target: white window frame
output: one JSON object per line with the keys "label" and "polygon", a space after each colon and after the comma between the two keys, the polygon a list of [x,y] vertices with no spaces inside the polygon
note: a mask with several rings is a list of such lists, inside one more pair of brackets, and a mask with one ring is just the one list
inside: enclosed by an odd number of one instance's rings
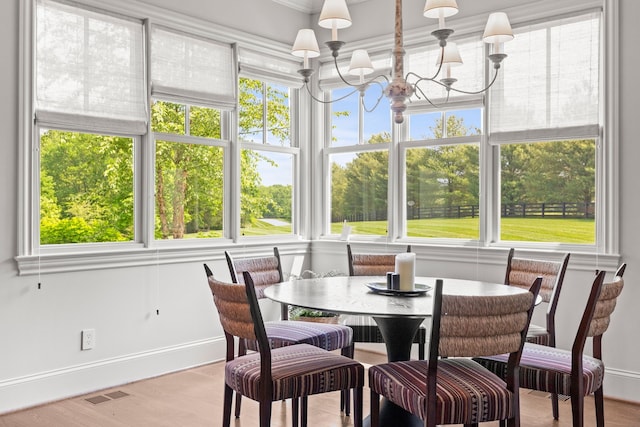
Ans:
{"label": "white window frame", "polygon": [[[585,263],[593,261],[593,256],[599,257],[599,264],[615,268],[619,258],[619,177],[618,104],[619,93],[618,78],[619,48],[617,26],[619,19],[619,4],[614,0],[590,0],[586,2],[568,0],[551,8],[545,7],[553,2],[526,5],[509,10],[509,16],[514,26],[566,15],[578,15],[598,7],[603,10],[601,38],[601,73],[602,123],[597,135],[596,177],[597,225],[596,243],[592,245],[582,245],[515,242],[501,242],[496,240],[498,227],[496,214],[499,210],[499,162],[498,151],[489,139],[488,118],[489,112],[485,109],[483,132],[480,148],[480,183],[484,196],[480,201],[481,218],[479,242],[467,242],[471,245],[487,249],[509,247],[513,244],[526,249],[556,252],[578,252],[584,255]],[[403,125],[395,125],[390,151],[389,183],[392,189],[400,187],[400,191],[390,191],[389,200],[390,206],[403,206],[402,199],[404,192],[402,161],[406,147],[419,143],[402,142],[405,131]],[[331,124],[325,108],[325,114],[317,114],[318,120],[324,120],[324,125],[316,129],[318,149],[324,150],[324,167],[322,180],[323,208],[321,221],[324,232],[329,229],[330,186],[329,177],[328,154],[339,150],[328,145],[331,133]],[[389,227],[391,241],[402,243],[427,244],[434,247],[452,245],[465,246],[455,242],[432,239],[406,239],[402,207],[398,208],[391,213]],[[379,48],[380,42],[372,47],[371,41],[365,41],[348,46],[353,49],[364,47],[371,49]],[[466,31],[481,33],[475,22],[468,24],[468,28],[462,28],[462,34]],[[405,31],[405,40],[415,40],[414,31]],[[323,233],[320,238],[334,241],[338,236]],[[350,240],[361,240],[360,236],[351,235]],[[574,256],[576,262],[580,262],[579,257]],[[455,109],[463,108],[456,104]]]}
{"label": "white window frame", "polygon": [[[33,76],[35,64],[35,22],[36,0],[19,1],[20,28],[19,35],[19,119],[18,236],[16,261],[19,275],[26,275],[108,268],[128,267],[200,260],[208,256],[218,256],[222,248],[228,248],[236,242],[239,231],[239,196],[225,200],[225,227],[229,226],[224,239],[189,239],[178,243],[153,240],[154,208],[155,204],[153,171],[154,155],[152,135],[149,124],[145,134],[121,136],[134,137],[134,162],[136,209],[134,242],[103,243],[74,245],[60,245],[42,250],[39,244],[39,169],[37,143],[40,131],[33,121],[34,101]],[[106,4],[99,0],[73,0],[75,5],[144,22],[148,65],[149,27],[156,25],[229,44],[250,47],[264,53],[291,60],[290,47],[233,29],[169,11],[160,7],[123,0],[111,0]],[[225,194],[233,194],[239,187],[239,150],[237,141],[235,112],[227,113],[230,147],[225,154]],[[300,115],[308,115],[307,108],[298,103],[294,108],[300,108],[292,122],[294,140],[300,133]],[[299,240],[305,229],[300,226],[289,240],[276,236],[269,242]],[[151,90],[148,86],[146,105],[151,106]],[[303,151],[296,146],[297,158],[301,158]],[[291,79],[292,86],[299,85],[299,78]],[[215,141],[210,144],[226,144],[227,142]],[[296,212],[296,217],[301,218],[300,212]],[[83,129],[68,129],[79,132]],[[295,200],[301,200],[298,193]],[[300,186],[307,185],[305,180]]]}

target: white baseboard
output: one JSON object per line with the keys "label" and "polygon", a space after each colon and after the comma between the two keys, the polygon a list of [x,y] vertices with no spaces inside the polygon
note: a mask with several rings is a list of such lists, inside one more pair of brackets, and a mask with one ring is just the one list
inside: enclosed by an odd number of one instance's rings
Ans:
{"label": "white baseboard", "polygon": [[604,396],[607,397],[631,402],[640,403],[640,373],[615,369],[607,368],[606,369],[603,388]]}
{"label": "white baseboard", "polygon": [[197,366],[225,359],[226,344],[224,338],[216,338],[187,343],[175,346],[89,363],[2,381],[0,383],[0,414],[18,410],[96,391]]}

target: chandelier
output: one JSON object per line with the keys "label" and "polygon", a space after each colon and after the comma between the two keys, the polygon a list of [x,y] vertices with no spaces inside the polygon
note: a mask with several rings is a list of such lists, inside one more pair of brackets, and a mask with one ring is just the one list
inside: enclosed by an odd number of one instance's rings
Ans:
{"label": "chandelier", "polygon": [[[359,83],[353,84],[347,81],[339,70],[337,59],[340,50],[346,43],[337,39],[338,30],[351,26],[352,22],[345,0],[325,0],[320,15],[318,23],[320,27],[331,29],[332,35],[331,40],[325,43],[331,51],[338,76],[347,85],[354,87],[354,91],[344,97],[359,91],[362,103],[366,89],[374,82],[382,86],[381,80],[385,80],[387,84],[382,91],[378,101],[370,111],[375,109],[383,95],[389,99],[395,122],[402,123],[407,101],[414,95],[419,99],[423,98],[433,104],[420,87],[422,83],[430,82],[445,87],[448,96],[451,91],[468,94],[477,94],[487,91],[496,80],[501,63],[507,56],[503,51],[503,43],[513,39],[513,33],[507,15],[501,11],[490,14],[483,35],[483,42],[492,45],[488,59],[493,63],[494,75],[486,87],[475,91],[466,91],[452,87],[457,80],[451,76],[451,67],[463,63],[455,43],[446,41],[455,30],[445,27],[445,18],[455,15],[458,11],[456,0],[427,0],[423,12],[425,17],[438,19],[439,27],[430,34],[439,41],[440,51],[436,73],[430,77],[422,77],[412,72],[404,74],[404,58],[402,12],[402,0],[396,0],[395,9],[395,24],[392,77],[391,82],[386,75],[378,75],[365,81],[365,77],[375,71],[366,50],[358,49],[353,52],[348,71],[350,75],[359,76]],[[303,68],[297,71],[303,78],[304,84],[314,100],[321,102],[335,102],[321,100],[314,97],[309,87],[310,78],[314,71],[309,65],[309,58],[319,57],[320,51],[313,29],[300,29],[297,34],[292,50],[292,55],[303,58]],[[408,81],[409,76],[413,79],[412,83]]]}

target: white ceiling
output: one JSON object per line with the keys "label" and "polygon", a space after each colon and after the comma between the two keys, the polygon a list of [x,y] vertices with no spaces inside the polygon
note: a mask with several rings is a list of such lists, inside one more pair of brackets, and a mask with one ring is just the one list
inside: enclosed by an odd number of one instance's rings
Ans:
{"label": "white ceiling", "polygon": [[[271,0],[273,1],[296,10],[311,14],[314,13],[319,13],[322,7],[324,0]],[[349,5],[362,2],[368,0],[347,0],[347,4]]]}

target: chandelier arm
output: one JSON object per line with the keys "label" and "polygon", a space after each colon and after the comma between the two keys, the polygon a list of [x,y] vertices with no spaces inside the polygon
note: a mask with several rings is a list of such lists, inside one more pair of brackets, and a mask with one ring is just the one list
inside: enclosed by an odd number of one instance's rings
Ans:
{"label": "chandelier arm", "polygon": [[337,73],[342,82],[351,87],[357,88],[358,90],[362,87],[366,87],[372,83],[373,83],[379,78],[383,78],[389,84],[389,79],[384,74],[380,74],[373,77],[367,81],[360,84],[353,84],[347,81],[342,74],[338,66],[337,59],[337,55],[333,56],[334,61],[334,65]]}
{"label": "chandelier arm", "polygon": [[381,101],[384,95],[384,89],[381,83],[376,81],[372,83],[375,83],[380,87],[381,91],[379,96],[372,108],[368,109],[364,103],[364,98],[362,104],[365,111],[365,112],[370,113],[374,111],[377,107]]}
{"label": "chandelier arm", "polygon": [[[434,103],[422,90],[422,89],[416,86],[416,91],[418,91],[421,93],[422,93],[423,98],[431,105],[436,108],[440,108],[443,106]],[[419,95],[418,98],[420,98]]]}
{"label": "chandelier arm", "polygon": [[323,100],[316,97],[311,91],[307,82],[303,85],[306,87],[307,91],[312,99],[317,102],[324,104],[331,104],[331,103],[340,101],[350,96],[356,92],[359,91],[357,90],[359,89],[355,88],[353,90],[346,94],[336,99],[333,99],[329,101]]}
{"label": "chandelier arm", "polygon": [[[495,82],[498,76],[499,68],[495,68],[495,73],[490,83],[483,89],[476,91],[467,91],[459,89],[457,89],[453,87],[449,87],[448,90],[452,90],[459,93],[471,95],[474,95],[482,93],[488,90]],[[438,83],[442,85],[442,83],[438,82],[436,83]]]}

